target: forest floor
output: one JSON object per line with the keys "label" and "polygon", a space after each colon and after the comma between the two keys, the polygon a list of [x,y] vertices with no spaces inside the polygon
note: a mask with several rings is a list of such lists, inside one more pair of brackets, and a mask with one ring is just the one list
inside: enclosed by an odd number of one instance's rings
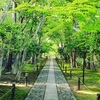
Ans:
{"label": "forest floor", "polygon": [[[36,80],[41,70],[41,68],[38,72],[36,71],[31,71],[31,70],[29,71],[28,72],[28,82],[26,87],[25,74],[25,72],[22,73],[21,80],[20,82],[16,81],[15,76],[16,78],[16,75],[10,74],[4,74],[3,72],[2,77],[0,81],[0,100],[11,100],[12,94],[12,90],[11,92],[12,86],[12,85],[14,82],[16,86],[15,91],[15,98],[14,96],[15,100],[24,100],[32,86]],[[34,70],[33,69],[33,68],[30,69]]]}
{"label": "forest floor", "polygon": [[[61,67],[63,73],[71,88],[74,93],[76,98],[78,99],[76,100],[97,100],[97,94],[100,94],[100,70],[92,71],[88,69],[85,69],[85,70],[84,85],[83,82],[82,69],[81,67],[77,68],[72,68],[74,69],[69,68],[68,64],[65,64],[65,65],[67,68],[67,70],[64,70],[66,69]],[[80,77],[80,90],[78,90],[78,77]],[[70,71],[71,69],[71,74],[72,74],[70,78]]]}

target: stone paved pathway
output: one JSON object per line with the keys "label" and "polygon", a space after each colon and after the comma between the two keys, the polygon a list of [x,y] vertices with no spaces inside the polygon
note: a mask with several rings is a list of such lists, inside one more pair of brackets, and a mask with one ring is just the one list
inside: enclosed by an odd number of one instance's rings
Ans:
{"label": "stone paved pathway", "polygon": [[51,59],[49,59],[44,67],[41,72],[32,88],[27,96],[25,100],[76,100],[76,99],[73,94],[68,84],[63,75],[56,62],[52,57]]}
{"label": "stone paved pathway", "polygon": [[44,100],[58,100],[57,89],[56,88],[55,77],[54,73],[53,60],[51,58],[50,64],[49,73],[48,74],[48,78],[46,86],[45,96]]}

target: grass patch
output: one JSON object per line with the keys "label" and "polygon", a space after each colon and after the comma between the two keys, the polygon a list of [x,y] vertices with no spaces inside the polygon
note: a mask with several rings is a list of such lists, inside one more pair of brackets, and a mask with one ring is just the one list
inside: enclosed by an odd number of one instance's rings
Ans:
{"label": "grass patch", "polygon": [[34,65],[32,64],[26,64],[23,70],[23,72],[30,72],[34,71]]}
{"label": "grass patch", "polygon": [[[16,91],[15,91],[15,97],[14,97],[14,100],[24,100],[27,94],[29,92],[30,89],[30,87],[16,87],[16,89],[15,89]],[[8,94],[6,95],[2,98],[0,100],[11,100],[12,92],[8,90],[11,90],[12,87],[11,86],[0,86],[0,87],[3,87],[0,89],[0,97],[2,97],[6,93]],[[9,92],[8,91],[9,91]],[[8,93],[7,93],[8,92]]]}
{"label": "grass patch", "polygon": [[[75,95],[75,96],[77,99],[78,100],[96,100],[97,98],[97,93],[100,93],[100,72],[98,71],[94,72],[87,69],[85,69],[85,84],[82,84],[82,68],[81,67],[75,68],[69,68],[71,67],[67,64],[64,65],[67,67],[67,71],[65,71],[65,67],[61,67],[62,71],[63,72],[65,77],[69,84],[72,90]],[[78,77],[80,77],[81,79],[81,83],[80,90],[78,90]],[[72,72],[72,79],[70,79],[70,69]]]}
{"label": "grass patch", "polygon": [[[28,74],[28,85],[26,88],[25,84],[25,80],[21,81],[21,83],[17,82],[15,79],[16,75],[11,74],[7,75],[6,74],[2,74],[2,80],[1,78],[0,83],[2,83],[0,86],[0,99],[3,95],[4,97],[1,99],[0,100],[11,100],[11,93],[12,95],[11,91],[8,90],[11,90],[12,86],[8,86],[8,83],[12,84],[12,82],[16,82],[16,84],[18,83],[20,85],[24,84],[22,85],[24,86],[20,86],[20,87],[16,85],[16,87],[15,96],[14,100],[25,100],[26,97],[28,93],[31,88],[29,85],[31,85],[32,86],[36,80],[41,70],[45,64],[46,60],[47,59],[43,59],[44,62],[43,62],[38,71],[35,71],[34,68],[33,64],[26,64],[23,70],[21,78],[22,80],[25,76],[26,71]],[[9,92],[9,93],[6,92],[10,91]],[[7,93],[7,95],[4,94]]]}

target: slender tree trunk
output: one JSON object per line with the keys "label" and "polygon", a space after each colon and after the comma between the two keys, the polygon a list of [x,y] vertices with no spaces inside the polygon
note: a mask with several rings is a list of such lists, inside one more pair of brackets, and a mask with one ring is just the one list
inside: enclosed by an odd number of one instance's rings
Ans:
{"label": "slender tree trunk", "polygon": [[39,50],[38,61],[40,59],[41,53],[41,34],[39,35],[38,36],[39,44],[38,42],[39,46]]}
{"label": "slender tree trunk", "polygon": [[90,57],[88,58],[87,69],[90,69]]}
{"label": "slender tree trunk", "polygon": [[20,81],[21,76],[23,69],[25,65],[26,52],[26,49],[25,49],[21,52],[23,52],[23,54],[21,58],[23,58],[21,60],[21,64],[19,69],[17,73],[16,79],[19,81]]}
{"label": "slender tree trunk", "polygon": [[93,53],[93,48],[94,47],[90,46],[90,55],[91,53],[90,58],[90,69],[93,71],[97,70],[95,68],[93,56],[94,56]]}
{"label": "slender tree trunk", "polygon": [[[17,21],[17,14],[16,13],[12,13],[12,17],[14,20],[16,24]],[[17,6],[17,3],[15,2],[12,3],[12,7],[13,11]]]}
{"label": "slender tree trunk", "polygon": [[86,69],[86,52],[84,52],[83,57],[83,65]]}
{"label": "slender tree trunk", "polygon": [[9,53],[8,60],[6,66],[6,71],[11,71],[12,69],[12,53]]}
{"label": "slender tree trunk", "polygon": [[0,24],[2,24],[2,23],[5,19],[7,15],[7,13],[10,8],[12,4],[12,0],[9,0],[9,2],[7,6],[3,9],[3,13],[1,18],[0,19]]}
{"label": "slender tree trunk", "polygon": [[73,68],[73,64],[72,57],[72,52],[70,55],[70,64],[71,68]]}
{"label": "slender tree trunk", "polygon": [[90,68],[92,71],[96,71],[96,68],[95,68],[93,56],[91,56],[90,61]]}
{"label": "slender tree trunk", "polygon": [[76,68],[76,53],[75,49],[72,53],[72,62],[73,68]]}
{"label": "slender tree trunk", "polygon": [[0,80],[1,78],[1,77],[2,73],[1,75],[2,70],[2,66],[3,54],[3,42],[2,45],[0,52]]}
{"label": "slender tree trunk", "polygon": [[37,58],[35,53],[34,55],[34,65],[35,71],[37,71],[36,64],[37,62]]}
{"label": "slender tree trunk", "polygon": [[71,64],[71,68],[76,68],[76,52],[74,51],[75,52],[71,52],[70,60]]}
{"label": "slender tree trunk", "polygon": [[85,74],[86,62],[86,52],[84,52],[83,55],[83,85],[85,82],[84,83],[85,78]]}
{"label": "slender tree trunk", "polygon": [[2,68],[2,63],[3,55],[1,53],[0,58],[0,78],[1,80],[1,76]]}
{"label": "slender tree trunk", "polygon": [[17,74],[19,66],[19,61],[20,63],[19,58],[20,60],[20,56],[19,52],[16,56],[15,62],[14,63],[14,67],[12,72],[13,74]]}

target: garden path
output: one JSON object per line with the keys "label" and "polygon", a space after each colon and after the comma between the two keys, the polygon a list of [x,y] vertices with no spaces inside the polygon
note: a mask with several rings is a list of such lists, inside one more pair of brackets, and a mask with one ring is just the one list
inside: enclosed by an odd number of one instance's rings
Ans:
{"label": "garden path", "polygon": [[26,100],[76,100],[76,99],[71,90],[61,71],[56,62],[54,58],[49,58],[46,64],[42,70],[33,86],[25,99]]}

